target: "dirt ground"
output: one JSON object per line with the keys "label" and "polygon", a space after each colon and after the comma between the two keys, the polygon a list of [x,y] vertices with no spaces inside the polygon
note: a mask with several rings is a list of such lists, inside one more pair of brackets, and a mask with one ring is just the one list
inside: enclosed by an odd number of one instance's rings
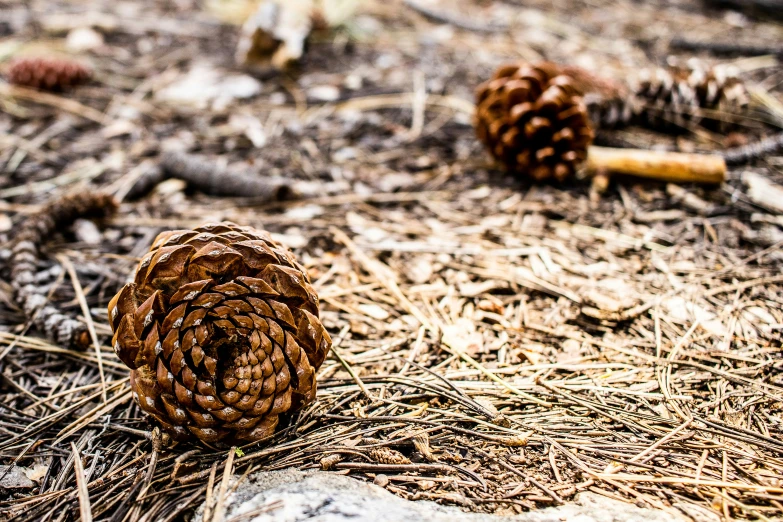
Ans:
{"label": "dirt ground", "polygon": [[[94,67],[94,80],[70,92],[50,95],[13,88],[0,80],[0,276],[0,520],[76,520],[87,503],[95,520],[187,520],[229,468],[238,474],[289,467],[326,469],[377,483],[405,499],[430,499],[475,511],[509,514],[560,504],[585,490],[701,520],[768,519],[783,516],[782,230],[779,213],[754,201],[743,182],[748,171],[783,184],[783,156],[771,154],[731,170],[722,187],[682,186],[615,177],[602,194],[587,180],[533,186],[495,169],[471,129],[473,89],[507,60],[547,60],[576,65],[623,82],[645,67],[699,61],[735,65],[754,94],[754,110],[728,133],[698,127],[679,132],[656,132],[635,127],[598,134],[597,143],[685,151],[718,151],[776,133],[783,122],[783,72],[774,54],[729,56],[677,49],[675,39],[782,48],[783,26],[760,13],[736,11],[697,0],[417,1],[439,15],[430,18],[402,0],[365,1],[343,27],[311,37],[303,59],[284,74],[251,75],[234,64],[243,1],[0,1],[0,72],[11,58],[28,53],[74,53]],[[131,400],[127,369],[112,352],[106,306],[160,231],[222,220],[264,228],[294,251],[312,278],[335,349],[318,373],[318,402],[287,419],[274,440],[244,448],[229,460],[226,449],[187,444],[153,449],[149,422]],[[16,306],[7,265],[9,240],[20,223],[44,202],[68,191],[103,189],[125,198],[115,216],[92,225],[85,220],[49,239],[37,282],[63,312],[77,318],[89,313],[102,347],[81,352],[48,342]],[[211,164],[295,183],[305,197],[277,202],[209,196],[177,179],[165,180],[143,195],[129,190],[170,149],[185,151]],[[390,448],[403,458],[393,465],[378,458],[378,448]]]}

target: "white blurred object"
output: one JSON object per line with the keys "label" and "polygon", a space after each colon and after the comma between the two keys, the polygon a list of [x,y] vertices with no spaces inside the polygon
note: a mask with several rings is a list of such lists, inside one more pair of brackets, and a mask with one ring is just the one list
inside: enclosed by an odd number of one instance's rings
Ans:
{"label": "white blurred object", "polygon": [[307,39],[313,31],[341,25],[351,17],[359,5],[360,0],[262,0],[254,14],[249,17],[243,26],[235,57],[237,64],[255,70],[282,69],[302,57]]}
{"label": "white blurred object", "polygon": [[218,106],[225,106],[235,99],[243,99],[253,97],[261,92],[262,84],[256,79],[246,75],[232,75],[205,64],[200,64],[195,66],[187,73],[179,77],[155,93],[155,99],[175,105],[189,105],[199,108],[206,108],[211,103]]}
{"label": "white blurred object", "polygon": [[237,63],[246,67],[263,69],[270,66],[281,70],[291,62],[299,59],[303,55],[305,41],[313,29],[313,0],[263,0],[256,11],[243,26],[236,54]]}
{"label": "white blurred object", "polygon": [[259,148],[263,147],[267,142],[267,135],[260,120],[251,114],[241,113],[231,114],[228,124],[232,129],[247,137],[254,147]]}
{"label": "white blurred object", "polygon": [[104,45],[104,38],[102,34],[95,30],[89,27],[82,27],[71,30],[68,34],[66,40],[66,45],[67,49],[73,52],[83,52],[93,50]]}

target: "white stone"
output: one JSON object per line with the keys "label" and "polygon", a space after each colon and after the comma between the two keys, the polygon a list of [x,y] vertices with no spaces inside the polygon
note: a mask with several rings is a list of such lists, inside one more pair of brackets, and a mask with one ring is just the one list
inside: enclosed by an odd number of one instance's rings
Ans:
{"label": "white stone", "polygon": [[[644,508],[591,493],[581,493],[577,500],[560,506],[538,510],[515,516],[503,516],[464,512],[454,507],[442,506],[430,501],[408,501],[395,496],[377,485],[362,482],[346,476],[325,472],[304,472],[288,469],[279,471],[259,472],[248,477],[229,495],[224,504],[225,513],[214,513],[215,518],[220,517],[224,520],[241,519],[246,522],[386,522],[414,521],[445,522],[684,522],[687,518],[677,515],[676,510],[666,511]],[[196,513],[195,522],[203,522],[204,504]],[[214,499],[219,495],[219,486],[215,486]]]}

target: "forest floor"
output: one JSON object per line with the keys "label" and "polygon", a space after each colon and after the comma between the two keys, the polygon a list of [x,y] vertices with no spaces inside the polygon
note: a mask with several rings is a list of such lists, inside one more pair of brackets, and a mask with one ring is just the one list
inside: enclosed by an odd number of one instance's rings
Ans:
{"label": "forest floor", "polygon": [[[404,499],[430,499],[475,511],[509,514],[560,504],[586,490],[701,520],[778,518],[783,515],[783,265],[781,216],[751,199],[742,180],[749,171],[783,183],[783,157],[769,156],[731,171],[722,187],[683,187],[617,177],[602,194],[587,181],[534,185],[495,170],[470,126],[473,91],[498,65],[511,60],[548,60],[574,64],[621,81],[645,67],[699,58],[708,63],[733,63],[773,108],[783,103],[783,70],[774,56],[718,56],[675,49],[673,38],[774,47],[783,43],[783,25],[695,0],[419,1],[451,21],[429,19],[401,0],[365,1],[344,27],[312,39],[302,60],[287,73],[255,78],[233,64],[239,29],[234,19],[243,2],[0,0],[0,65],[20,52],[77,49],[96,71],[92,82],[66,94],[47,95],[0,86],[0,245],[6,245],[18,224],[50,198],[73,190],[109,190],[124,199],[116,215],[93,226],[82,221],[49,241],[39,280],[60,309],[76,318],[88,310],[102,346],[82,353],[47,342],[15,304],[6,266],[0,276],[0,520],[75,520],[87,499],[96,520],[186,520],[228,468],[227,450],[184,444],[153,451],[149,422],[131,399],[127,369],[112,352],[106,306],[160,231],[224,220],[263,228],[294,251],[313,279],[335,348],[318,373],[318,401],[290,419],[272,441],[246,447],[232,459],[234,473],[287,468],[324,468],[382,485]],[[134,199],[127,189],[171,147],[213,163],[263,176],[282,176],[310,189],[306,198],[273,202],[208,196],[172,178]],[[748,119],[727,135],[697,127],[676,134],[624,128],[598,137],[616,145],[688,151],[715,151],[773,133],[783,118]],[[395,448],[411,462],[394,467],[371,459],[371,448]]]}

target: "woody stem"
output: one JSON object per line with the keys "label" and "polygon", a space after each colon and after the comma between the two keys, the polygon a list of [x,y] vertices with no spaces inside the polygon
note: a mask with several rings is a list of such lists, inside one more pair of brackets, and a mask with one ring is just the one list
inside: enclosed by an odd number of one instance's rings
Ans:
{"label": "woody stem", "polygon": [[695,183],[718,184],[725,180],[726,172],[726,165],[723,157],[715,155],[652,151],[637,149],[619,149],[589,146],[586,164],[587,171],[591,173],[606,171],[619,173],[674,183]]}

